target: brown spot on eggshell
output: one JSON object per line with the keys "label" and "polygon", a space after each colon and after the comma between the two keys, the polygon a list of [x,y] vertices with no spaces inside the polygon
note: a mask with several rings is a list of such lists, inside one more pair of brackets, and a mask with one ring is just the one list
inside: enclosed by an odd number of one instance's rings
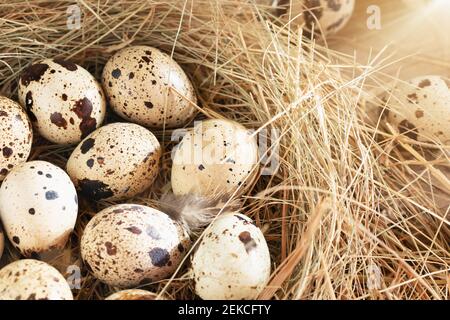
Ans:
{"label": "brown spot on eggshell", "polygon": [[150,109],[153,108],[153,103],[149,101],[145,101],[147,102],[144,102],[145,106]]}
{"label": "brown spot on eggshell", "polygon": [[117,68],[113,70],[111,74],[114,77],[112,78],[118,79],[121,75],[121,70]]}
{"label": "brown spot on eggshell", "polygon": [[21,76],[21,82],[23,86],[27,86],[33,81],[39,81],[48,69],[50,67],[46,64],[45,64],[37,63],[39,64],[34,64],[30,66],[25,69]]}
{"label": "brown spot on eggshell", "polygon": [[81,193],[89,199],[96,201],[103,199],[108,198],[114,195],[113,191],[109,188],[109,186],[101,181],[97,180],[82,179],[78,182]]}
{"label": "brown spot on eggshell", "polygon": [[336,0],[327,0],[327,4],[328,8],[329,8],[334,11],[336,11],[336,12],[340,10],[342,6],[341,2]]}
{"label": "brown spot on eggshell", "polygon": [[417,103],[418,99],[418,97],[416,93],[411,93],[413,94],[408,94],[407,96],[409,104],[410,103]]}
{"label": "brown spot on eggshell", "polygon": [[125,229],[127,230],[134,234],[138,235],[142,233],[142,230],[139,228],[135,226],[132,226]]}
{"label": "brown spot on eggshell", "polygon": [[86,165],[90,168],[92,168],[94,164],[94,160],[93,159],[89,159],[86,161]]}
{"label": "brown spot on eggshell", "polygon": [[57,112],[50,114],[50,120],[52,123],[58,127],[62,128],[67,129],[67,122],[63,117],[61,113]]}
{"label": "brown spot on eggshell", "polygon": [[2,151],[3,157],[8,158],[13,154],[13,150],[12,149],[8,147],[4,147]]}
{"label": "brown spot on eggshell", "polygon": [[13,236],[12,239],[13,242],[18,245],[20,244],[20,238],[16,236]]}
{"label": "brown spot on eggshell", "polygon": [[105,245],[107,252],[108,255],[116,255],[117,251],[117,247],[110,242],[108,241],[109,242],[105,242]]}
{"label": "brown spot on eggshell", "polygon": [[239,239],[244,245],[247,253],[248,253],[257,246],[256,242],[255,241],[251,236],[251,235],[248,231],[244,231],[239,234]]}
{"label": "brown spot on eggshell", "polygon": [[77,69],[77,65],[74,63],[70,61],[62,59],[53,59],[54,62],[59,65],[70,71],[76,71]]}
{"label": "brown spot on eggshell", "polygon": [[418,109],[418,110],[415,111],[415,115],[417,119],[422,118],[424,115],[424,111]]}
{"label": "brown spot on eggshell", "polygon": [[168,251],[167,250],[162,248],[157,247],[152,249],[149,253],[149,255],[151,259],[153,265],[159,267],[164,267],[168,263],[170,259],[170,255]]}
{"label": "brown spot on eggshell", "polygon": [[425,79],[421,81],[418,86],[420,88],[424,88],[431,85],[431,83],[429,79]]}
{"label": "brown spot on eggshell", "polygon": [[95,143],[95,139],[89,138],[85,140],[84,140],[80,147],[81,152],[82,154],[86,154],[94,145]]}
{"label": "brown spot on eggshell", "polygon": [[75,106],[72,110],[77,116],[81,121],[79,127],[82,134],[82,139],[88,135],[96,129],[97,123],[96,119],[91,117],[92,112],[93,108],[91,101],[87,97],[76,101]]}
{"label": "brown spot on eggshell", "polygon": [[243,216],[238,215],[234,215],[236,218],[242,221],[244,225],[251,224],[255,225],[255,224],[252,220],[241,217]]}
{"label": "brown spot on eggshell", "polygon": [[36,300],[36,295],[37,294],[33,293],[29,295],[27,299],[28,300]]}

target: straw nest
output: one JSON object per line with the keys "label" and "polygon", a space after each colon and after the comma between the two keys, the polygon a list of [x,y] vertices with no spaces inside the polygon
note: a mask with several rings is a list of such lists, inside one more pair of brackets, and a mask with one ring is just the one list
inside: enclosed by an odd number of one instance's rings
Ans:
{"label": "straw nest", "polygon": [[[36,1],[31,2],[1,1],[0,6],[0,93],[15,99],[18,75],[31,62],[48,57],[65,57],[87,68],[98,78],[109,56],[124,46],[142,44],[155,46],[172,55],[182,66],[195,84],[201,109],[198,118],[227,118],[236,120],[249,128],[274,130],[279,134],[271,138],[269,153],[279,154],[277,169],[273,175],[261,176],[248,192],[239,198],[240,211],[253,218],[262,229],[269,244],[272,260],[272,278],[259,298],[267,299],[444,299],[449,297],[450,235],[448,215],[449,202],[448,155],[440,144],[414,142],[390,126],[378,112],[369,112],[367,98],[372,85],[382,83],[382,65],[357,66],[351,57],[339,54],[302,35],[300,28],[283,24],[270,15],[268,7],[244,0],[100,1],[83,0],[78,3],[83,15],[81,30],[68,30],[66,10],[72,1]],[[82,198],[77,227],[65,251],[50,260],[64,273],[70,264],[81,265],[78,243],[84,227],[92,216],[112,202],[93,203]],[[151,189],[129,202],[158,206],[158,198],[170,188],[170,172],[171,130],[154,132],[164,146],[164,161],[157,181]],[[188,258],[172,278],[142,287],[177,299],[195,299]],[[46,160],[63,167],[73,146],[54,146],[37,137],[30,158]],[[116,290],[101,283],[81,267],[81,288],[74,293],[78,299],[101,299]],[[21,258],[10,246],[6,251],[3,263]],[[107,121],[116,121],[117,117],[111,114]]]}

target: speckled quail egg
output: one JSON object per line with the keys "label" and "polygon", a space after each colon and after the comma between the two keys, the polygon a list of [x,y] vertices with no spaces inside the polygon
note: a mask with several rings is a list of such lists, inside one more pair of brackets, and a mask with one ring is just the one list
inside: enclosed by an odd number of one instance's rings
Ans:
{"label": "speckled quail egg", "polygon": [[231,195],[235,192],[243,194],[257,172],[255,168],[258,162],[258,150],[256,138],[241,125],[233,121],[227,120],[214,119],[196,123],[193,129],[184,136],[174,152],[171,181],[174,194],[179,195],[193,194],[201,196],[209,196],[217,194]]}
{"label": "speckled quail egg", "polygon": [[177,268],[190,245],[190,240],[185,230],[176,222],[163,212],[142,205],[120,204],[105,209],[95,215],[86,226],[81,241],[81,254],[86,267],[91,270],[95,277],[109,285],[126,288],[132,287],[141,284],[160,280],[171,276]]}
{"label": "speckled quail egg", "polygon": [[235,213],[219,216],[206,230],[199,246],[192,259],[192,268],[195,281],[195,293],[205,300],[215,299],[230,300],[255,299],[267,283],[270,276],[270,256],[267,244],[261,230],[253,224],[251,219],[241,214]]}
{"label": "speckled quail egg", "polygon": [[393,124],[400,132],[415,140],[422,141],[438,140],[445,144],[450,144],[450,95],[449,82],[438,76],[429,75],[431,76],[422,76],[400,84],[395,88],[391,96],[387,98],[387,102],[388,114],[387,119],[389,123]]}
{"label": "speckled quail egg", "polygon": [[0,181],[2,181],[11,169],[15,166],[26,161],[30,153],[33,135],[30,122],[26,114],[19,104],[5,97],[0,96],[0,170]]}
{"label": "speckled quail egg", "polygon": [[126,290],[122,290],[112,294],[106,298],[104,299],[107,300],[167,300],[164,296],[160,296],[157,294],[146,290],[136,289],[130,289]]}
{"label": "speckled quail egg", "polygon": [[89,72],[78,65],[68,61],[56,59],[46,59],[25,69],[20,79],[19,86],[19,101],[26,109],[32,122],[42,136],[53,143],[62,144],[69,144],[76,143],[100,126],[104,120],[106,109],[106,101],[101,86]]}
{"label": "speckled quail egg", "polygon": [[113,123],[100,128],[84,139],[74,150],[67,163],[67,171],[76,186],[87,199],[97,200],[106,199],[113,200],[130,198],[150,187],[158,174],[159,162],[161,155],[161,150],[159,142],[153,134],[145,128],[136,124],[126,123]]}
{"label": "speckled quail egg", "polygon": [[293,0],[289,1],[283,0],[278,0],[276,4],[279,8],[277,13],[287,20],[292,18],[294,23],[305,23],[305,27],[309,32],[314,25],[314,31],[322,32],[325,34],[332,34],[337,32],[345,26],[349,20],[353,12],[355,5],[355,0]]}
{"label": "speckled quail egg", "polygon": [[35,256],[40,253],[53,249],[60,249],[66,244],[67,240],[75,225],[78,209],[78,203],[76,191],[70,179],[62,169],[48,162],[42,161],[31,161],[15,167],[4,180],[0,188],[0,217],[8,237],[14,246],[25,256]]}
{"label": "speckled quail egg", "polygon": [[190,121],[195,114],[196,108],[192,103],[196,104],[196,95],[190,80],[179,65],[168,55],[155,48],[147,46],[132,46],[119,51],[109,59],[104,69],[102,77],[103,86],[111,108],[123,118],[148,127],[178,127]]}
{"label": "speckled quail egg", "polygon": [[4,236],[2,227],[0,224],[0,260],[1,258],[3,253],[4,247]]}
{"label": "speckled quail egg", "polygon": [[64,277],[53,267],[46,263],[37,260],[29,259],[23,259],[11,263],[0,270],[0,300],[73,300],[73,296],[70,288]]}

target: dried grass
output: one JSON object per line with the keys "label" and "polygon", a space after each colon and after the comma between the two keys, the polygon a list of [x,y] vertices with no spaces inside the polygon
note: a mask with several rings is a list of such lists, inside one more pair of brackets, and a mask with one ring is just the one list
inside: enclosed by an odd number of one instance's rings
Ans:
{"label": "dried grass", "polygon": [[[269,19],[264,6],[257,7],[252,1],[225,0],[109,1],[79,0],[83,15],[82,30],[68,30],[66,26],[66,9],[73,1],[13,1],[0,1],[0,93],[15,98],[18,75],[30,62],[46,57],[66,57],[86,67],[99,79],[104,62],[114,51],[132,44],[143,44],[157,47],[173,55],[191,77],[197,89],[202,117],[222,117],[234,119],[252,129],[270,128],[279,130],[280,167],[275,175],[261,177],[241,199],[242,212],[252,217],[264,231],[271,250],[273,273],[270,283],[260,296],[265,299],[448,299],[450,287],[450,253],[449,192],[448,155],[439,144],[420,144],[400,134],[369,108],[365,100],[372,86],[386,83],[382,71],[388,61],[378,56],[367,65],[356,65],[353,57],[340,54],[302,37],[300,29],[276,23]],[[82,200],[77,226],[68,249],[51,261],[61,269],[69,263],[81,264],[77,243],[84,227],[92,214],[113,203],[103,202],[96,204]],[[170,129],[154,132],[164,145],[164,162],[158,180],[150,191],[130,201],[158,206],[157,199],[168,190],[170,181]],[[170,279],[143,287],[180,299],[195,298],[187,260],[185,265]],[[72,147],[52,146],[37,138],[31,159],[45,159],[63,167]],[[83,269],[82,288],[75,293],[79,299],[102,299],[115,289],[102,284]],[[379,288],[368,285],[378,271],[382,275]],[[5,255],[8,261],[20,258],[10,247]],[[107,121],[114,121],[116,116],[110,115]],[[429,159],[432,152],[437,160]]]}

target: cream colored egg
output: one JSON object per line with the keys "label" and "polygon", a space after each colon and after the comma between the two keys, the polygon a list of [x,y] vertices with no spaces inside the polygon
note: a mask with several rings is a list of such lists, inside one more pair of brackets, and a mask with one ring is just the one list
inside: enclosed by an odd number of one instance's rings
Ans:
{"label": "cream colored egg", "polygon": [[126,290],[122,290],[112,294],[106,298],[104,299],[107,300],[167,300],[164,296],[160,296],[157,294],[146,290],[136,289],[130,289]]}
{"label": "cream colored egg", "polygon": [[113,200],[130,198],[150,187],[158,174],[159,163],[161,154],[160,144],[154,135],[147,129],[136,124],[126,123],[113,123],[100,128],[84,139],[74,150],[67,163],[67,172],[80,192],[90,200],[97,200],[106,199]]}
{"label": "cream colored egg", "polygon": [[128,288],[142,284],[157,281],[171,276],[179,265],[190,244],[189,236],[181,226],[164,213],[155,209],[141,205],[125,204],[120,204],[105,209],[95,215],[86,226],[81,241],[81,255],[86,266],[99,280],[113,286]]}
{"label": "cream colored egg", "polygon": [[12,100],[5,97],[0,96],[0,181],[2,181],[11,169],[20,164],[26,161],[30,153],[33,135],[30,121],[20,105]]}
{"label": "cream colored egg", "polygon": [[3,182],[0,189],[0,218],[10,241],[23,255],[29,257],[53,249],[59,249],[64,247],[75,225],[78,209],[78,203],[76,191],[70,179],[62,169],[48,162],[42,161],[31,161],[15,167],[8,175]]}
{"label": "cream colored egg", "polygon": [[315,31],[323,32],[325,34],[332,34],[337,32],[343,28],[347,23],[352,15],[355,5],[355,0],[294,0],[290,1],[280,0],[275,0],[275,4],[279,8],[277,12],[287,22],[290,18],[293,23],[305,24],[305,28],[310,32],[313,26]]}
{"label": "cream colored egg", "polygon": [[11,263],[0,270],[0,300],[73,300],[73,296],[70,288],[64,277],[53,267],[46,263],[37,260],[29,259],[24,259]]}
{"label": "cream colored egg", "polygon": [[249,130],[234,121],[214,119],[196,123],[195,127],[184,136],[174,153],[171,179],[173,191],[176,195],[194,194],[202,196],[209,196],[219,194],[231,195],[235,192],[239,194],[244,192],[257,172],[255,168],[258,162],[258,148],[256,139]]}
{"label": "cream colored egg", "polygon": [[428,76],[422,76],[400,84],[394,89],[391,96],[386,99],[387,103],[388,113],[387,120],[402,133],[415,140],[422,141],[438,140],[445,144],[450,144],[450,94],[449,83],[439,76],[432,75]]}
{"label": "cream colored egg", "polygon": [[155,48],[147,46],[132,46],[118,52],[110,58],[105,66],[102,77],[103,86],[110,105],[115,112],[125,119],[149,127],[178,127],[190,121],[195,114],[196,110],[192,103],[196,104],[196,96],[192,84],[180,66],[168,55]]}
{"label": "cream colored egg", "polygon": [[89,72],[78,65],[68,61],[56,59],[47,59],[27,67],[21,76],[19,84],[19,101],[27,110],[34,125],[42,136],[53,143],[62,144],[70,144],[78,142],[101,125],[104,119],[106,110],[106,103],[101,86]]}
{"label": "cream colored egg", "polygon": [[195,281],[195,291],[202,299],[207,300],[215,299],[226,300],[256,299],[270,278],[270,256],[267,244],[261,230],[254,225],[251,219],[241,214],[224,214],[215,220],[205,232],[200,244],[192,259],[192,268]]}

